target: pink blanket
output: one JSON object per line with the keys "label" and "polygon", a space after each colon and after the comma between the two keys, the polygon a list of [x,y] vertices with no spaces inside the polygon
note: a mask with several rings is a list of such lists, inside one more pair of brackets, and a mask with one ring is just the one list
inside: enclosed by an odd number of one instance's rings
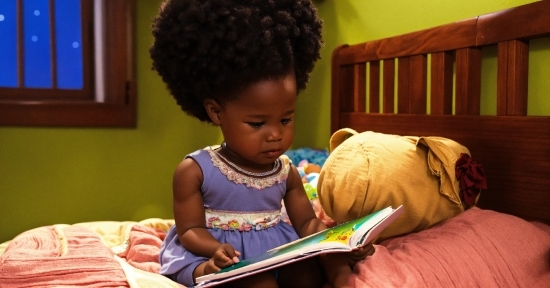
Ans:
{"label": "pink blanket", "polygon": [[48,226],[30,230],[14,238],[0,259],[0,286],[4,288],[13,287],[60,286],[91,286],[128,287],[125,275],[118,262],[114,259],[111,250],[103,244],[97,234],[83,227],[66,226]]}
{"label": "pink blanket", "polygon": [[376,246],[376,253],[354,266],[356,274],[348,283],[354,287],[550,287],[550,233],[548,225],[528,222],[514,216],[473,208],[431,228],[420,232],[387,240]]}
{"label": "pink blanket", "polygon": [[133,226],[129,236],[128,247],[123,253],[118,254],[118,256],[125,258],[129,264],[141,270],[156,273],[160,271],[159,254],[160,248],[166,235],[166,232],[159,229],[137,225]]}
{"label": "pink blanket", "polygon": [[[84,223],[72,225],[55,225],[42,227],[26,231],[15,238],[10,242],[5,251],[0,257],[0,287],[4,288],[21,287],[49,287],[70,286],[93,287],[160,287],[173,288],[182,286],[159,274],[160,265],[158,261],[159,250],[166,233],[164,229],[158,228],[155,221],[143,220],[144,223],[126,222],[115,222],[109,221]],[[158,225],[165,226],[165,221],[160,221]]]}

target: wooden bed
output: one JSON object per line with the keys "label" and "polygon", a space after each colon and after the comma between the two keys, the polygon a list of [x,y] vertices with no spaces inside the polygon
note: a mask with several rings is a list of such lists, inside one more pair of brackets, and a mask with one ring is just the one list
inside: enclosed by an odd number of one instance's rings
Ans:
{"label": "wooden bed", "polygon": [[[550,1],[546,0],[450,24],[389,38],[352,45],[341,45],[334,50],[332,58],[332,83],[331,132],[347,127],[360,131],[372,131],[390,134],[424,136],[440,136],[452,139],[468,147],[474,158],[483,165],[486,172],[488,189],[483,191],[478,202],[479,207],[515,215],[527,220],[535,220],[550,224],[550,116],[527,116],[529,45],[531,39],[550,36]],[[492,44],[498,47],[498,57],[496,115],[480,115],[482,54],[481,49]],[[430,91],[430,113],[427,113],[427,91]],[[431,56],[431,66],[427,66]]]}
{"label": "wooden bed", "polygon": [[[436,136],[449,138],[467,147],[473,159],[482,165],[486,175],[487,189],[481,191],[477,206],[420,231],[389,238],[375,246],[375,253],[354,266],[355,274],[348,280],[350,287],[549,287],[550,276],[550,116],[527,116],[530,45],[535,38],[550,37],[550,0],[544,0],[506,10],[398,36],[351,45],[341,45],[332,52],[331,134],[343,128],[350,128],[358,132],[368,131],[405,136]],[[496,83],[496,95],[482,95],[482,86],[488,84],[486,74],[482,74],[482,65],[489,63],[482,56],[482,48],[496,53]],[[496,100],[494,115],[482,115],[481,104],[492,98]],[[412,187],[404,191],[405,197],[421,199],[425,190]],[[374,191],[375,195],[396,201],[389,191]],[[333,201],[337,202],[341,194],[349,191],[330,190]],[[378,142],[364,145],[383,145]]]}

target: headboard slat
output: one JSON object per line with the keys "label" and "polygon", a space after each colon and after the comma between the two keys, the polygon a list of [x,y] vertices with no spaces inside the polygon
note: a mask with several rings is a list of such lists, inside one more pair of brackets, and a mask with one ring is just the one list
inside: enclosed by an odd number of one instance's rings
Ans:
{"label": "headboard slat", "polygon": [[366,83],[365,79],[366,77],[366,63],[358,63],[353,66],[353,74],[354,82],[353,91],[354,99],[353,103],[355,103],[352,111],[365,111],[365,107]]}
{"label": "headboard slat", "polygon": [[389,60],[384,60],[383,69],[383,113],[394,113],[394,106],[395,84],[395,59],[387,59]]}
{"label": "headboard slat", "polygon": [[453,80],[453,66],[454,56],[449,52],[439,52],[431,54],[431,101],[430,105],[431,110],[431,114],[449,115],[452,114]]}
{"label": "headboard slat", "polygon": [[456,50],[456,102],[455,113],[458,115],[480,115],[481,81],[481,49],[477,47],[471,47]]}
{"label": "headboard slat", "polygon": [[366,93],[365,72],[365,63],[358,63],[358,64],[341,67],[338,77],[342,84],[338,86],[340,95],[352,95],[351,101],[347,101],[344,99],[340,99],[339,104],[341,111],[358,112],[365,112],[365,97]]}
{"label": "headboard slat", "polygon": [[409,105],[409,113],[420,114],[425,114],[427,111],[427,100],[426,96],[427,90],[427,56],[422,54],[423,55],[415,55],[410,57],[409,78],[410,76]]}
{"label": "headboard slat", "polygon": [[380,86],[380,61],[370,61],[369,80],[369,87],[370,85],[369,94],[369,113],[379,113],[379,108]]}
{"label": "headboard slat", "polygon": [[497,79],[498,83],[497,98],[497,115],[513,115],[518,116],[523,115],[527,115],[528,69],[529,48],[527,41],[519,40],[509,40],[498,44],[498,70]]}
{"label": "headboard slat", "polygon": [[410,95],[410,64],[410,57],[402,57],[398,59],[398,92],[397,90],[398,96],[398,113],[410,113],[409,109]]}

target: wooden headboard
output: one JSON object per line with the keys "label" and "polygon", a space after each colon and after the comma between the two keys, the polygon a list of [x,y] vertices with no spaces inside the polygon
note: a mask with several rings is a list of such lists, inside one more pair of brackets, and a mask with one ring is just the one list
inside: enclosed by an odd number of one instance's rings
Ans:
{"label": "wooden headboard", "polygon": [[[333,52],[332,67],[331,133],[341,128],[349,127],[359,131],[372,131],[390,134],[422,136],[440,136],[452,139],[466,146],[470,151],[473,159],[482,164],[486,172],[488,189],[483,191],[478,202],[479,207],[512,214],[528,220],[537,220],[550,224],[550,116],[527,116],[529,45],[530,39],[550,36],[550,0],[545,0],[462,21],[394,37],[357,44],[339,46]],[[496,115],[480,115],[482,47],[496,45],[498,57]],[[429,88],[430,94],[430,113],[427,113],[427,92]],[[428,54],[432,63],[428,68]],[[426,79],[430,68],[431,78]],[[367,62],[370,71],[367,76]]]}

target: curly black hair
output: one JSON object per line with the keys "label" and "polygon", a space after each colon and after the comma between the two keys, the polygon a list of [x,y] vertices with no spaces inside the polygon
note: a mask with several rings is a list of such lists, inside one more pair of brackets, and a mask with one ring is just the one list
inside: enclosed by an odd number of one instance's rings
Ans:
{"label": "curly black hair", "polygon": [[222,104],[236,98],[241,91],[250,85],[263,80],[276,79],[293,71],[295,73],[298,92],[305,88],[315,63],[320,57],[320,49],[323,44],[322,37],[322,21],[318,18],[316,9],[310,0],[167,0],[161,4],[152,26],[154,43],[150,50],[150,54],[153,61],[153,69],[157,71],[182,110],[188,114],[204,122],[211,122],[202,104],[205,99],[213,99]]}

